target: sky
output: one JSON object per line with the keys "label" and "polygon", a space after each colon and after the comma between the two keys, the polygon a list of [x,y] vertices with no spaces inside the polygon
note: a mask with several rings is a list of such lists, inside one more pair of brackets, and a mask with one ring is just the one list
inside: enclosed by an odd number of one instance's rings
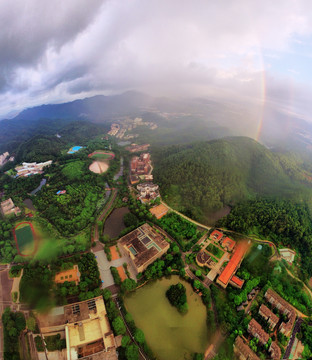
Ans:
{"label": "sky", "polygon": [[312,70],[311,66],[312,46],[312,0],[229,0],[225,1],[205,0],[129,0],[125,1],[107,0],[11,0],[0,2],[0,118],[12,115],[24,108],[42,104],[64,102],[97,94],[115,94],[130,90],[139,90],[155,96],[220,98],[224,100],[237,99],[243,101],[271,103],[286,112],[297,114],[311,121]]}

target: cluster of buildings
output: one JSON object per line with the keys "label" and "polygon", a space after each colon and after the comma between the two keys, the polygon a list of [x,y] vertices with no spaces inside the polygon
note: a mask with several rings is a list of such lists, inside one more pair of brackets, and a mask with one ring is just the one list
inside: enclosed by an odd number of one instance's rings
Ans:
{"label": "cluster of buildings", "polygon": [[[264,299],[269,303],[271,308],[277,309],[279,313],[287,316],[287,322],[284,321],[272,311],[269,307],[264,304],[261,305],[258,311],[259,315],[268,323],[271,332],[277,331],[288,337],[290,336],[296,319],[296,312],[289,303],[279,296],[276,292],[269,288],[264,295]],[[260,345],[264,345],[268,343],[270,336],[254,318],[252,318],[248,326],[248,333],[253,337],[258,339]],[[235,340],[234,349],[240,360],[259,359],[255,353],[248,346],[240,336]],[[272,359],[281,359],[281,350],[276,341],[272,341],[268,349],[269,352]]]}
{"label": "cluster of buildings", "polygon": [[29,163],[23,162],[21,166],[17,166],[15,169],[17,173],[16,176],[17,177],[26,177],[37,174],[42,174],[43,172],[43,168],[52,164],[52,160],[51,160],[44,162],[40,163],[32,162],[34,163]]}
{"label": "cluster of buildings", "polygon": [[271,289],[268,289],[266,293],[265,294],[265,299],[270,303],[273,308],[277,308],[279,312],[280,313],[286,315],[288,320],[287,322],[282,322],[280,326],[279,327],[279,331],[286,336],[289,337],[290,335],[296,319],[296,313],[292,306],[275,292]]}
{"label": "cluster of buildings", "polygon": [[129,139],[137,138],[140,135],[131,133],[126,135],[126,132],[129,131],[129,132],[133,130],[139,126],[146,126],[150,128],[148,129],[154,130],[158,127],[155,123],[151,122],[145,122],[142,118],[138,117],[134,119],[127,116],[116,119],[119,123],[114,123],[111,125],[111,129],[108,133],[108,135],[115,136],[120,139],[128,140]]}
{"label": "cluster of buildings", "polygon": [[115,123],[114,123],[112,124],[111,125],[111,129],[108,133],[108,135],[115,136],[116,136],[118,132],[120,129],[120,125]]}
{"label": "cluster of buildings", "polygon": [[66,339],[66,349],[63,350],[63,358],[70,360],[76,360],[79,358],[111,360],[117,360],[118,356],[116,350],[121,341],[120,337],[115,338],[111,328],[102,296],[85,301],[54,308],[48,315],[44,314],[37,314],[40,330],[43,337],[58,334],[60,334],[61,338]]}
{"label": "cluster of buildings", "polygon": [[224,235],[221,231],[218,230],[214,230],[210,235],[210,239],[214,240],[215,242],[220,244],[221,246],[227,250],[227,251],[232,252],[236,244],[236,242],[230,238],[225,236]]}
{"label": "cluster of buildings", "polygon": [[226,288],[229,284],[233,286],[241,289],[245,281],[234,275],[240,266],[246,252],[249,246],[246,242],[239,242],[237,245],[236,242],[230,238],[226,236],[219,230],[214,230],[210,235],[210,239],[221,246],[225,250],[229,253],[233,253],[229,261],[225,267],[221,272],[216,282],[224,288]]}
{"label": "cluster of buildings", "polygon": [[137,189],[139,193],[138,198],[142,203],[146,203],[150,201],[155,199],[160,196],[159,190],[159,186],[157,184],[149,183],[142,183],[137,185]]}
{"label": "cluster of buildings", "polygon": [[150,154],[148,153],[143,153],[139,156],[140,157],[136,156],[131,159],[130,170],[130,183],[133,185],[139,183],[140,179],[142,179],[142,178],[146,181],[151,181],[153,180],[153,176],[151,174],[152,169],[151,165]]}
{"label": "cluster of buildings", "polygon": [[169,248],[169,243],[166,241],[165,236],[153,229],[150,225],[146,223],[118,240],[118,246],[124,256],[128,257],[135,270],[136,274],[144,271],[147,267],[149,265],[166,253]]}
{"label": "cluster of buildings", "polygon": [[133,153],[138,152],[147,151],[150,145],[151,144],[136,145],[138,144],[131,144],[130,146],[126,147],[126,150]]}
{"label": "cluster of buildings", "polygon": [[3,216],[12,215],[10,214],[15,214],[15,216],[19,215],[21,212],[20,208],[15,206],[15,205],[12,199],[10,198],[6,200],[1,202],[1,212]]}
{"label": "cluster of buildings", "polygon": [[0,167],[4,165],[9,161],[14,161],[14,157],[12,155],[10,158],[9,152],[4,152],[4,153],[0,155]]}

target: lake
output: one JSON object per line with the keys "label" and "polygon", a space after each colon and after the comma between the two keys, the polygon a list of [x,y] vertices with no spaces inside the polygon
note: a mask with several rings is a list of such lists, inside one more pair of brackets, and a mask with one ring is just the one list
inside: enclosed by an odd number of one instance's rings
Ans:
{"label": "lake", "polygon": [[123,221],[123,217],[125,214],[130,212],[128,208],[126,207],[121,207],[123,208],[114,209],[107,219],[104,226],[104,234],[107,234],[110,238],[114,238],[119,236],[120,232],[124,229],[125,229],[125,225]]}
{"label": "lake", "polygon": [[[125,297],[124,301],[126,307],[133,317],[137,327],[143,330],[147,342],[151,348],[158,360],[179,360],[184,359],[191,360],[194,352],[204,353],[209,343],[209,339],[206,321],[206,308],[203,304],[200,296],[193,292],[191,285],[177,276],[172,276],[169,278],[164,278],[151,282]],[[187,314],[181,315],[175,307],[171,306],[165,294],[170,285],[178,283],[179,282],[183,283],[186,288],[189,309]]]}

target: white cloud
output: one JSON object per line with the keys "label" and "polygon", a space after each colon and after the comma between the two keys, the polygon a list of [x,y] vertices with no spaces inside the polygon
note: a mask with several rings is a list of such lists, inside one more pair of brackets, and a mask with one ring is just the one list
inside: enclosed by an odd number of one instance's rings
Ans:
{"label": "white cloud", "polygon": [[264,57],[277,58],[276,52],[289,51],[293,43],[300,40],[300,36],[309,36],[312,30],[312,2],[308,1],[279,0],[255,2],[247,0],[221,2],[202,0],[197,1],[173,0],[92,1],[74,0],[43,2],[39,0],[14,0],[0,4],[0,21],[3,20],[0,41],[1,52],[0,59],[0,88],[2,92],[0,103],[0,114],[17,106],[23,107],[46,102],[60,102],[90,94],[118,92],[133,88],[159,94],[187,94],[218,95],[227,94],[253,98],[261,97],[263,83]]}

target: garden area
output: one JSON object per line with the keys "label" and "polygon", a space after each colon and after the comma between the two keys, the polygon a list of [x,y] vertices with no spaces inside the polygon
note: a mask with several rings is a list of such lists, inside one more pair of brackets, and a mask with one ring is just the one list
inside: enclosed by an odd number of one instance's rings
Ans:
{"label": "garden area", "polygon": [[219,259],[223,256],[224,252],[225,251],[223,251],[213,244],[211,242],[206,248],[205,250],[207,251]]}
{"label": "garden area", "polygon": [[174,212],[170,212],[164,216],[159,221],[160,226],[170,235],[175,239],[176,239],[179,244],[183,250],[189,250],[192,246],[202,235],[202,233],[198,231],[196,226],[192,223],[186,220]]}

